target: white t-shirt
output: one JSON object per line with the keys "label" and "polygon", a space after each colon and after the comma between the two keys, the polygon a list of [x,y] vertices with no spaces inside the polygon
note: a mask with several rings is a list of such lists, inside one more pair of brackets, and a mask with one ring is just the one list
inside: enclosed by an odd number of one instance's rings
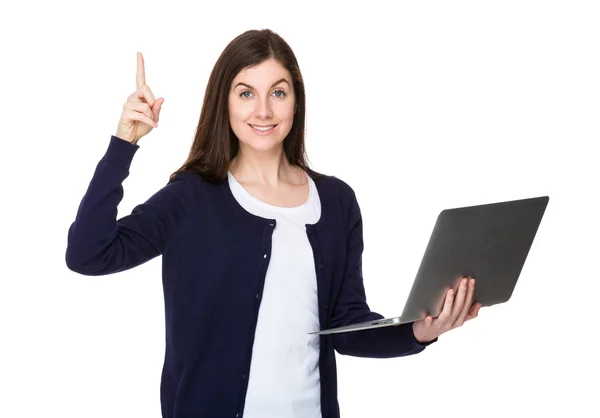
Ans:
{"label": "white t-shirt", "polygon": [[316,186],[311,178],[307,176],[309,184],[309,198],[303,205],[292,208],[283,208],[270,205],[255,198],[239,184],[232,174],[228,172],[229,184],[233,195],[243,208],[255,215],[277,221],[272,238],[272,248],[259,310],[243,416],[247,418],[320,418],[319,336],[307,334],[320,328],[318,315],[317,286],[313,253],[306,232],[305,224],[315,224],[321,216],[321,205]]}

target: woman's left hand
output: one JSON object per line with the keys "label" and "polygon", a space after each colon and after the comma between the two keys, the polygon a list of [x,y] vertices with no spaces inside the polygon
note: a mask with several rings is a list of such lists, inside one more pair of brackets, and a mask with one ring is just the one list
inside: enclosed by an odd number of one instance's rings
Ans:
{"label": "woman's left hand", "polygon": [[463,278],[460,283],[455,297],[455,293],[454,289],[449,289],[446,296],[443,308],[439,316],[434,319],[430,316],[413,323],[413,331],[416,339],[421,343],[429,342],[446,332],[461,326],[467,321],[477,317],[481,304],[479,303],[472,304],[473,297],[475,286],[475,278]]}

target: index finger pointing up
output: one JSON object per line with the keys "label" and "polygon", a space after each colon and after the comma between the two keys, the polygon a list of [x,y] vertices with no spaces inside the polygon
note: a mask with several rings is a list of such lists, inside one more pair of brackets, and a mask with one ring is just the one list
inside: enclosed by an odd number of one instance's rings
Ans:
{"label": "index finger pointing up", "polygon": [[146,84],[145,75],[145,70],[143,57],[140,51],[137,54],[137,66],[136,83],[136,87],[138,90]]}

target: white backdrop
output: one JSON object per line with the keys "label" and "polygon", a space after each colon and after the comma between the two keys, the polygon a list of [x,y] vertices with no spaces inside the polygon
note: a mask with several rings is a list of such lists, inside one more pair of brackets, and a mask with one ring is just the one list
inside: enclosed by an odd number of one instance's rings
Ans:
{"label": "white backdrop", "polygon": [[600,417],[597,393],[600,373],[597,306],[599,294],[599,176],[597,144],[600,130],[600,9],[594,1],[459,1],[332,3],[258,1],[217,4],[149,2],[33,2],[1,7],[0,30],[2,41],[1,77],[3,267],[1,278],[0,417],[160,417],[159,384],[165,346],[160,257],[129,271],[102,277],[88,277],[69,271],[64,260],[68,230],[96,166],[116,129],[124,101],[135,89],[136,51],[144,53],[147,82],[156,96],[165,98],[158,128],[140,142],[119,208],[120,218],[161,188],[186,157],[193,138],[210,70],[226,44],[245,30],[269,28],[280,34],[294,49],[305,79],[307,95],[307,150],[313,169],[342,178],[354,188],[363,212],[365,248],[362,265],[370,308],[387,316],[400,314],[438,213],[446,208],[547,195],[550,201],[511,301],[481,310],[479,318],[447,334],[418,356],[382,360],[338,356],[339,396],[342,418],[374,417],[555,416]]}

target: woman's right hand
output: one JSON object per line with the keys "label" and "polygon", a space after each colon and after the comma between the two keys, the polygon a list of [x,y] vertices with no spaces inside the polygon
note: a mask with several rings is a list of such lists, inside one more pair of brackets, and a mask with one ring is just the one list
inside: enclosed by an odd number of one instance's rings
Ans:
{"label": "woman's right hand", "polygon": [[136,91],[129,96],[123,106],[123,110],[118,125],[116,136],[135,145],[142,137],[150,132],[154,128],[158,126],[159,115],[164,98],[155,99],[152,92],[146,83],[145,78],[145,68],[142,54],[138,51],[137,60]]}

